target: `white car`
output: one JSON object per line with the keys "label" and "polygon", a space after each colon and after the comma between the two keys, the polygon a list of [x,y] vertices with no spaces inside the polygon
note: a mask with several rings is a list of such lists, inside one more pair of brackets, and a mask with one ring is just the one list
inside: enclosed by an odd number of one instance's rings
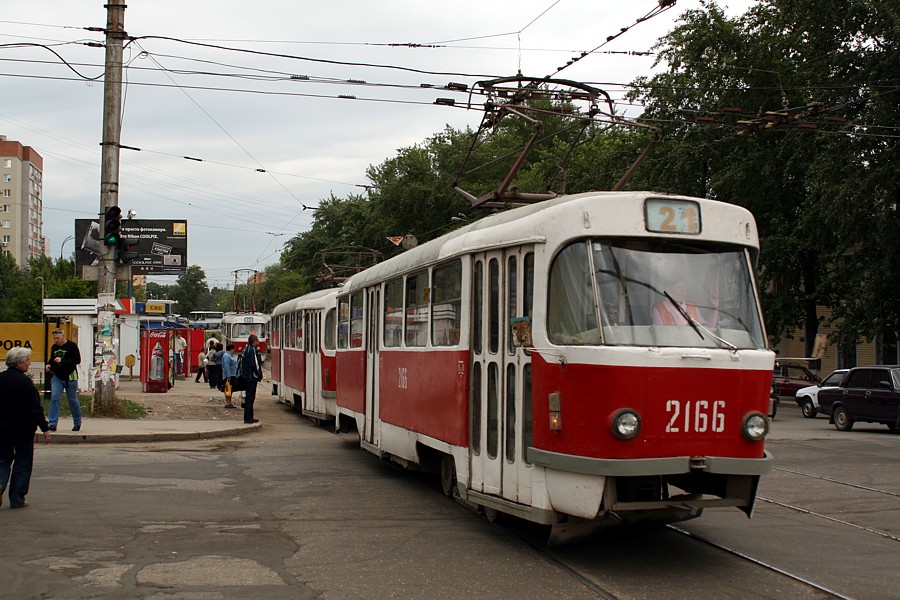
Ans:
{"label": "white car", "polygon": [[804,417],[809,418],[814,418],[821,410],[818,401],[818,391],[824,388],[838,387],[844,376],[850,369],[837,369],[819,383],[815,385],[799,389],[796,393],[796,401],[801,410]]}

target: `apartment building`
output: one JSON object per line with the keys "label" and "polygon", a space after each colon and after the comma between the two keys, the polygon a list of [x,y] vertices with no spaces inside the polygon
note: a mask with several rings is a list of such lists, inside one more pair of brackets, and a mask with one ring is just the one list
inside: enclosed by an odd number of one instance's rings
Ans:
{"label": "apartment building", "polygon": [[8,141],[6,135],[0,135],[0,253],[12,256],[21,267],[28,266],[28,259],[44,254],[46,243],[42,231],[42,179],[43,159],[33,148],[23,145],[17,141]]}

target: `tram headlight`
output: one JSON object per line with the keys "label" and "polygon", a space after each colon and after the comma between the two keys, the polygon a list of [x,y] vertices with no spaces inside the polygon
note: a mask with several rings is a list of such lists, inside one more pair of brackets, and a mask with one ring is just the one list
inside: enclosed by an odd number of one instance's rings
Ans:
{"label": "tram headlight", "polygon": [[641,419],[637,412],[632,409],[622,409],[614,415],[612,423],[612,432],[618,438],[624,440],[630,440],[635,438],[639,434],[641,427]]}
{"label": "tram headlight", "polygon": [[753,442],[758,442],[765,438],[768,432],[769,426],[768,419],[761,413],[754,412],[749,414],[744,418],[742,426],[742,432],[745,438]]}

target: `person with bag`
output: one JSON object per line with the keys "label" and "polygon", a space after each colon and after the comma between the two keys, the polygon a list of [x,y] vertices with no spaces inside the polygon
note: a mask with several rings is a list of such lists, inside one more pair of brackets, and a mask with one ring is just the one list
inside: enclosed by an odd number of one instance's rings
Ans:
{"label": "person with bag", "polygon": [[74,342],[67,340],[65,332],[58,328],[51,331],[54,343],[50,351],[50,358],[45,368],[47,373],[52,373],[50,380],[51,386],[51,396],[48,419],[50,431],[56,431],[60,414],[60,404],[63,391],[65,391],[73,421],[72,431],[79,431],[82,423],[82,416],[80,402],[77,395],[78,387],[78,373],[77,368],[81,361],[79,349]]}
{"label": "person with bag", "polygon": [[233,356],[234,344],[230,343],[227,346],[222,358],[223,391],[225,396],[224,408],[238,408],[233,404],[232,399],[235,378],[237,374],[237,362]]}
{"label": "person with bag", "polygon": [[259,420],[254,418],[253,407],[255,400],[257,384],[262,380],[262,372],[260,366],[259,353],[258,349],[259,341],[258,336],[251,334],[248,339],[248,343],[242,355],[240,376],[245,386],[245,396],[243,405],[244,409],[244,423],[250,424],[259,422]]}

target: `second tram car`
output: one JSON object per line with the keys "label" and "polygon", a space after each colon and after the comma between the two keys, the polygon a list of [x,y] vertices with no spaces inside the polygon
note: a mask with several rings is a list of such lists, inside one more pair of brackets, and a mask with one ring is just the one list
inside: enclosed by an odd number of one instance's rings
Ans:
{"label": "second tram car", "polygon": [[767,347],[754,276],[759,241],[753,216],[742,207],[704,199],[639,192],[600,192],[568,196],[492,215],[356,274],[336,294],[336,428],[346,431],[354,424],[364,449],[405,466],[440,472],[444,492],[483,509],[490,519],[504,512],[551,526],[552,539],[562,541],[610,524],[677,521],[699,516],[705,507],[736,507],[751,516],[760,477],[772,468],[763,441],[768,432],[767,405],[774,355]]}
{"label": "second tram car", "polygon": [[292,406],[310,419],[321,422],[326,421],[334,422],[336,414],[336,288],[311,293],[296,299],[285,302],[276,307],[272,314],[271,333],[271,367],[273,386],[272,392],[281,402]]}
{"label": "second tram car", "polygon": [[246,347],[250,335],[256,335],[259,340],[259,350],[262,356],[268,351],[268,331],[271,317],[267,314],[255,312],[226,312],[222,318],[220,326],[226,344],[233,343],[237,352],[241,352]]}

